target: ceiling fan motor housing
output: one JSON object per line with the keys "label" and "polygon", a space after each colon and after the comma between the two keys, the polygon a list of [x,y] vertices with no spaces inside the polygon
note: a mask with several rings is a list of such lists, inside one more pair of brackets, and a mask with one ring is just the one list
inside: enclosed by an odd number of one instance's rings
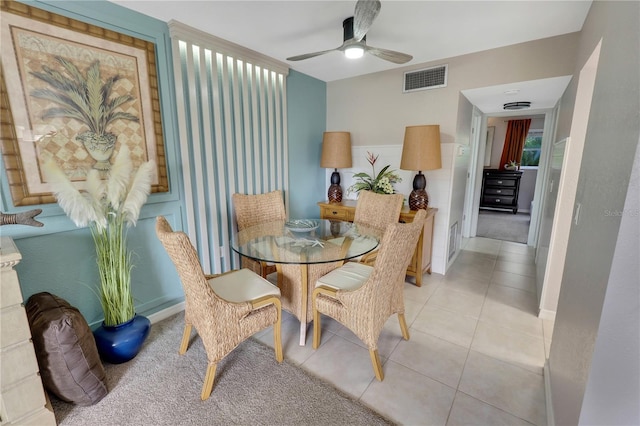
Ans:
{"label": "ceiling fan motor housing", "polygon": [[[354,26],[354,18],[353,16],[348,18],[343,21],[343,42],[353,39],[354,35],[353,24]],[[366,43],[366,34],[361,41]]]}

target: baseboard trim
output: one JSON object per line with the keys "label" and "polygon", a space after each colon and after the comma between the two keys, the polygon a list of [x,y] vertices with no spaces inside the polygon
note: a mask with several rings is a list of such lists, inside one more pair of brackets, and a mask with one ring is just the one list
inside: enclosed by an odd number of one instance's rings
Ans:
{"label": "baseboard trim", "polygon": [[152,324],[159,322],[172,316],[180,312],[184,311],[185,307],[185,302],[181,302],[176,304],[155,313],[148,315],[147,317]]}
{"label": "baseboard trim", "polygon": [[548,426],[555,426],[555,421],[552,402],[551,393],[550,375],[549,362],[548,357],[544,366],[543,374],[544,378],[545,396],[547,423]]}

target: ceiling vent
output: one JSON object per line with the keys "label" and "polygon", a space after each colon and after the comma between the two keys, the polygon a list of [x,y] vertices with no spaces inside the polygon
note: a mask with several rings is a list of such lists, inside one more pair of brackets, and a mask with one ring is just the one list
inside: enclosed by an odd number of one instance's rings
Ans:
{"label": "ceiling vent", "polygon": [[414,71],[404,72],[404,81],[403,92],[411,92],[421,90],[440,88],[447,86],[447,65],[433,67]]}

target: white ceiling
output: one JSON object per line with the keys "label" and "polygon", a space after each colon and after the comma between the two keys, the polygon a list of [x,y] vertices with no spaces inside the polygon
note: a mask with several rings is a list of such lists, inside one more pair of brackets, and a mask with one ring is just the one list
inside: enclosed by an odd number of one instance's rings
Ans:
{"label": "white ceiling", "polygon": [[[531,102],[531,106],[528,110],[540,110],[553,108],[566,89],[571,79],[571,75],[537,80],[527,81],[474,89],[463,90],[462,93],[468,100],[485,114],[500,113],[506,113],[503,108],[503,104],[512,102],[527,101]],[[514,111],[508,111],[510,115]]]}
{"label": "white ceiling", "polygon": [[382,0],[381,11],[367,34],[367,42],[369,46],[399,51],[413,55],[414,59],[404,65],[397,65],[369,55],[355,60],[346,59],[341,52],[334,52],[297,62],[286,61],[287,57],[339,47],[343,43],[342,20],[353,15],[356,1],[315,1],[311,0],[283,1],[264,0],[260,1],[126,0],[112,0],[112,2],[166,22],[174,20],[253,50],[288,64],[290,68],[326,82],[402,67],[410,66],[489,49],[573,32],[580,31],[591,4],[591,0],[447,1],[416,1]]}

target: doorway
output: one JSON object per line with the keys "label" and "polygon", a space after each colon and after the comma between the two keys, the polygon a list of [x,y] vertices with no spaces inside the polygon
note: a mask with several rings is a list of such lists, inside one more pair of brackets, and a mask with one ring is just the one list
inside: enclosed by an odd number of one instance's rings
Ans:
{"label": "doorway", "polygon": [[487,182],[494,182],[486,172],[502,169],[500,163],[508,122],[517,119],[532,119],[522,156],[519,162],[520,168],[517,172],[517,180],[504,180],[509,183],[517,181],[515,188],[511,187],[503,189],[484,188],[485,183],[483,178],[481,197],[491,197],[490,193],[498,192],[502,193],[502,201],[513,198],[517,206],[513,209],[506,209],[490,207],[482,203],[482,198],[477,212],[478,216],[476,236],[500,240],[527,244],[529,240],[529,234],[531,222],[531,215],[543,142],[545,118],[545,114],[534,114],[530,115],[506,116],[487,116],[486,144],[483,167],[483,176],[488,177]]}
{"label": "doorway", "polygon": [[[471,156],[469,161],[467,185],[463,211],[462,238],[476,237],[484,167],[499,167],[499,153],[502,148],[494,148],[493,144],[503,145],[504,135],[498,135],[492,125],[497,120],[501,120],[505,127],[509,117],[544,117],[539,125],[532,124],[531,129],[542,127],[542,144],[532,199],[527,206],[517,209],[521,211],[528,210],[530,215],[527,245],[534,247],[538,244],[542,200],[547,187],[546,176],[551,155],[551,146],[554,141],[559,108],[558,101],[566,89],[572,77],[571,75],[499,85],[474,89],[466,89],[460,92],[468,101],[472,109],[471,134],[469,141]],[[514,93],[522,100],[531,101],[532,109],[504,111],[503,104],[514,99]],[[485,166],[486,136],[488,130],[493,132],[490,151],[494,152],[496,157],[492,158],[492,154],[487,153],[487,166]]]}

